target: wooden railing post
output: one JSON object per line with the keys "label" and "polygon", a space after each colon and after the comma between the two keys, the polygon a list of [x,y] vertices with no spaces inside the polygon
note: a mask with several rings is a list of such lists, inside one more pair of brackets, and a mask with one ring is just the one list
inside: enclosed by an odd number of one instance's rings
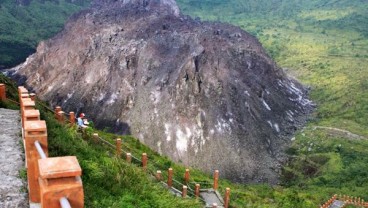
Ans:
{"label": "wooden railing post", "polygon": [[36,94],[34,93],[30,93],[29,96],[30,97],[32,101],[36,101]]}
{"label": "wooden railing post", "polygon": [[121,148],[122,140],[119,138],[117,138],[116,141],[116,155],[119,159],[121,156]]}
{"label": "wooden railing post", "polygon": [[93,133],[92,138],[94,143],[98,143],[99,141],[99,137],[98,133]]}
{"label": "wooden railing post", "polygon": [[156,175],[156,179],[159,181],[163,180],[162,179],[162,174],[160,170],[157,170]]}
{"label": "wooden railing post", "polygon": [[40,159],[40,156],[37,151],[35,144],[36,141],[38,141],[47,156],[48,152],[47,145],[48,147],[47,138],[47,130],[45,121],[25,121],[24,128],[24,134],[26,155],[27,171],[29,191],[29,198],[31,202],[40,202],[40,189],[38,181],[39,176],[38,159]]}
{"label": "wooden railing post", "polygon": [[84,208],[84,195],[82,182],[80,177],[81,175],[81,168],[75,156],[66,156],[68,157],[63,157],[47,158],[38,160],[38,163],[40,175],[39,186],[40,184],[40,190],[41,204],[42,208],[60,207],[59,198],[66,197],[73,208]]}
{"label": "wooden railing post", "polygon": [[76,124],[75,123],[75,113],[74,112],[70,112],[69,115],[69,120],[72,125]]}
{"label": "wooden railing post", "polygon": [[131,153],[126,153],[126,161],[127,163],[131,163],[132,159],[132,157]]}
{"label": "wooden railing post", "polygon": [[195,194],[196,198],[198,198],[200,194],[200,184],[195,184]]}
{"label": "wooden railing post", "polygon": [[217,170],[215,170],[214,175],[214,180],[213,189],[216,190],[218,189],[218,185],[219,175],[219,171]]}
{"label": "wooden railing post", "polygon": [[64,111],[60,111],[56,114],[58,114],[57,119],[60,123],[64,123],[65,119],[64,116],[65,112]]}
{"label": "wooden railing post", "polygon": [[1,101],[5,101],[6,99],[6,88],[5,84],[0,84],[0,99]]}
{"label": "wooden railing post", "polygon": [[226,188],[224,200],[224,208],[228,208],[230,203],[230,188]]}
{"label": "wooden railing post", "polygon": [[173,170],[174,169],[170,168],[168,170],[168,179],[167,184],[169,188],[171,188],[173,184]]}
{"label": "wooden railing post", "polygon": [[148,158],[147,160],[147,154],[146,153],[142,153],[142,167],[145,172],[147,169],[147,162]]}
{"label": "wooden railing post", "polygon": [[190,179],[190,170],[188,169],[185,170],[184,178],[185,184],[188,184]]}
{"label": "wooden railing post", "polygon": [[184,185],[182,188],[182,197],[185,198],[187,197],[187,186]]}
{"label": "wooden railing post", "polygon": [[58,115],[59,117],[59,112],[62,110],[60,106],[56,106],[55,109],[55,117],[58,121],[59,120]]}

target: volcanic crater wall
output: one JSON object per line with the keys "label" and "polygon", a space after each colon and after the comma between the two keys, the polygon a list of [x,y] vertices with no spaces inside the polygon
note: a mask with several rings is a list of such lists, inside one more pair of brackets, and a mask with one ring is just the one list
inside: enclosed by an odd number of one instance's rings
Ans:
{"label": "volcanic crater wall", "polygon": [[304,89],[300,84],[286,76],[267,55],[259,42],[253,37],[239,28],[225,24],[201,22],[180,14],[176,3],[171,0],[119,0],[117,1],[96,1],[91,8],[71,17],[64,30],[52,39],[40,43],[35,54],[28,58],[25,63],[15,68],[16,76],[25,78],[26,84],[34,89],[40,98],[48,101],[53,105],[60,105],[67,111],[85,112],[100,128],[108,127],[114,132],[131,134],[162,154],[170,156],[173,160],[211,172],[218,168],[223,176],[238,182],[266,182],[275,183],[284,157],[283,151],[289,142],[290,137],[303,122],[311,106]]}

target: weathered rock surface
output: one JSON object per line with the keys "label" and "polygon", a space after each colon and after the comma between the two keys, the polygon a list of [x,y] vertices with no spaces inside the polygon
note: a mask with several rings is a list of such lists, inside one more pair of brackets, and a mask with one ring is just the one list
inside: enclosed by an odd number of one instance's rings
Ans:
{"label": "weathered rock surface", "polygon": [[96,1],[92,8],[72,17],[66,25],[64,30],[55,37],[38,45],[37,52],[15,70],[18,77],[25,77],[24,81],[37,92],[39,97],[55,105],[60,105],[67,111],[86,112],[89,117],[93,119],[98,127],[110,127],[113,132],[130,133],[157,151],[185,164],[197,167],[210,172],[218,168],[223,176],[239,182],[276,182],[280,164],[284,159],[283,152],[293,132],[304,122],[306,113],[310,110],[310,101],[306,99],[305,91],[301,85],[286,76],[267,55],[258,40],[239,28],[227,24],[199,22],[181,14],[174,0],[111,0],[109,1]]}

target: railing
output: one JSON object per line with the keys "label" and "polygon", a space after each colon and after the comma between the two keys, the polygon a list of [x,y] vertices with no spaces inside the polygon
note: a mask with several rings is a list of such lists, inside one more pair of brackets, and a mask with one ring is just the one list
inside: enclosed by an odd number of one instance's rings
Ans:
{"label": "railing", "polygon": [[[121,158],[123,152],[125,155],[125,161],[129,163],[134,163],[141,166],[143,169],[145,171],[159,182],[169,189],[174,193],[184,198],[189,197],[194,197],[199,200],[205,203],[205,202],[200,196],[200,192],[212,192],[217,195],[217,197],[223,206],[223,207],[228,208],[230,204],[230,188],[225,188],[225,194],[223,198],[219,195],[218,190],[219,171],[215,169],[213,183],[201,183],[193,181],[190,181],[190,170],[186,169],[183,180],[186,183],[184,184],[174,179],[173,169],[170,167],[165,175],[167,178],[166,183],[163,177],[163,172],[158,167],[162,166],[154,161],[148,162],[148,157],[147,153],[141,153],[135,152],[135,154],[141,154],[140,158],[136,156],[128,150],[134,150],[124,144],[120,138],[117,138],[114,145],[105,139],[101,138],[97,133],[93,133],[92,138],[94,142],[100,142],[115,151],[115,155],[120,158]],[[55,118],[61,123],[68,123],[74,125],[75,123],[75,113],[71,112],[68,114],[65,113],[60,106],[56,106],[54,111],[46,106],[42,106],[44,107],[55,115]],[[201,184],[205,186],[211,185],[211,189],[201,189]],[[217,205],[215,206],[211,204],[210,207],[217,207]],[[125,151],[123,147],[126,149]],[[191,184],[193,187],[192,189]]]}
{"label": "railing", "polygon": [[[225,192],[225,196],[223,198],[219,195],[217,191],[218,189],[219,171],[215,169],[213,183],[206,183],[203,185],[211,185],[211,189],[201,189],[201,183],[196,182],[194,181],[190,182],[190,170],[188,169],[185,170],[183,181],[186,183],[184,184],[174,179],[173,169],[170,167],[165,175],[167,178],[166,183],[163,177],[163,172],[156,167],[163,166],[152,160],[151,163],[148,163],[148,157],[147,153],[142,153],[140,158],[136,156],[128,150],[133,150],[124,144],[120,138],[115,139],[115,144],[113,144],[99,136],[97,133],[93,133],[92,138],[94,142],[100,142],[105,145],[109,148],[115,151],[115,155],[119,158],[121,158],[122,154],[125,153],[125,161],[129,163],[134,163],[141,166],[143,170],[147,172],[151,176],[174,193],[184,198],[189,197],[194,197],[199,200],[205,203],[205,202],[200,196],[200,192],[208,192],[212,191],[215,195],[216,194],[220,201],[223,205],[223,207],[228,208],[230,203],[230,188],[226,188]],[[75,113],[71,112],[68,114],[64,113],[64,112],[60,106],[56,106],[54,111],[49,108],[47,109],[51,112],[54,113],[55,117],[59,122],[64,123],[75,124]],[[191,184],[194,184],[193,188],[190,188]],[[216,207],[211,204],[210,207]],[[141,153],[135,152],[136,155]],[[69,115],[69,118],[64,117]],[[125,151],[123,147],[126,149]]]}
{"label": "railing", "polygon": [[368,208],[368,203],[363,201],[365,200],[358,197],[354,197],[343,195],[338,195],[336,194],[329,199],[329,200],[319,207],[322,208],[327,208],[331,207],[334,203],[335,201],[339,201],[342,202],[341,206],[339,207],[343,208],[349,205],[352,205],[360,207]]}
{"label": "railing", "polygon": [[[45,166],[46,162],[39,162],[52,159],[47,157],[47,138],[46,125],[44,121],[40,121],[40,113],[35,108],[36,94],[29,94],[27,90],[23,87],[19,87],[18,90],[21,109],[22,121],[23,128],[22,133],[26,151],[26,162],[28,169],[29,192],[31,201],[36,202],[44,201],[42,197],[48,197],[42,195],[43,191],[48,183],[42,180],[56,180],[53,175],[50,175],[45,168],[40,166]],[[133,149],[124,144],[120,138],[116,139],[116,145],[102,138],[96,132],[91,136],[95,142],[100,142],[115,151],[115,155],[120,158],[123,152],[125,155],[125,162],[139,164],[146,172],[174,193],[184,198],[189,197],[194,197],[199,200],[205,202],[200,196],[201,192],[213,191],[217,196],[225,208],[229,208],[230,198],[230,188],[226,188],[224,199],[217,192],[218,188],[219,172],[217,169],[214,173],[213,183],[202,183],[194,181],[190,181],[190,170],[186,168],[183,179],[184,184],[174,178],[174,169],[168,168],[167,173],[160,170],[161,165],[154,161],[148,162],[148,155],[142,152],[141,159],[135,156],[129,151]],[[63,112],[61,106],[56,106],[55,111],[39,102],[47,110],[54,113],[56,119],[61,123],[66,123],[75,124],[75,113],[71,112],[67,114]],[[71,207],[67,197],[65,195],[53,200],[53,206],[46,207],[58,207],[67,208]],[[82,198],[77,200],[82,201],[75,204],[71,203],[73,207],[83,207],[83,191],[81,181],[79,186],[82,190]],[[34,149],[37,151],[39,155],[28,155],[27,153]],[[67,172],[62,177],[79,177],[79,175],[71,175]],[[0,83],[0,98],[3,100],[2,92],[6,92],[4,87],[3,91]],[[80,168],[77,160],[71,159],[74,163],[76,169]],[[67,159],[67,157],[62,157],[55,163],[64,162],[60,159]],[[207,206],[214,207],[219,206],[215,203]],[[212,189],[203,189],[204,187],[208,187],[210,184]],[[31,126],[35,127],[35,131],[31,131]],[[50,169],[58,168],[49,166]],[[204,186],[201,190],[201,184]],[[74,194],[68,194],[70,197]],[[40,160],[37,164],[36,160]],[[65,118],[66,115],[70,118]],[[60,171],[65,171],[67,170],[57,170]],[[166,180],[163,179],[166,175]],[[37,181],[40,177],[40,182]],[[78,183],[80,180],[76,180]],[[135,154],[140,154],[136,152]],[[33,175],[36,177],[31,177]]]}
{"label": "railing", "polygon": [[[29,192],[29,198],[31,203],[40,203],[43,208],[49,207],[76,208],[80,208],[84,207],[84,195],[82,182],[80,178],[81,174],[81,169],[75,156],[59,157],[48,158],[48,147],[46,122],[40,119],[40,112],[35,109],[35,94],[29,94],[27,89],[23,87],[18,87],[22,125],[22,136],[25,150]],[[0,96],[1,100],[5,100],[6,98],[3,93],[6,89],[0,85]]]}

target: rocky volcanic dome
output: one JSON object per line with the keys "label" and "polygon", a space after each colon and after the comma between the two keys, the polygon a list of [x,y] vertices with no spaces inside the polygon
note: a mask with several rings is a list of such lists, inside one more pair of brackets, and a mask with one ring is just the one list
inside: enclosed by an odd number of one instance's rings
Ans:
{"label": "rocky volcanic dome", "polygon": [[85,112],[100,128],[108,127],[111,131],[133,135],[160,153],[168,156],[174,160],[209,172],[220,169],[220,176],[239,182],[277,182],[280,167],[285,158],[283,153],[293,134],[303,123],[311,105],[302,86],[290,78],[272,61],[256,38],[237,27],[219,23],[204,23],[181,14],[175,0],[101,0],[95,2],[91,8],[71,17],[63,31],[53,38],[40,43],[35,54],[28,58],[26,62],[15,69],[17,77],[23,77],[27,85],[33,88],[40,98],[49,102],[54,106],[61,105],[65,111]]}

